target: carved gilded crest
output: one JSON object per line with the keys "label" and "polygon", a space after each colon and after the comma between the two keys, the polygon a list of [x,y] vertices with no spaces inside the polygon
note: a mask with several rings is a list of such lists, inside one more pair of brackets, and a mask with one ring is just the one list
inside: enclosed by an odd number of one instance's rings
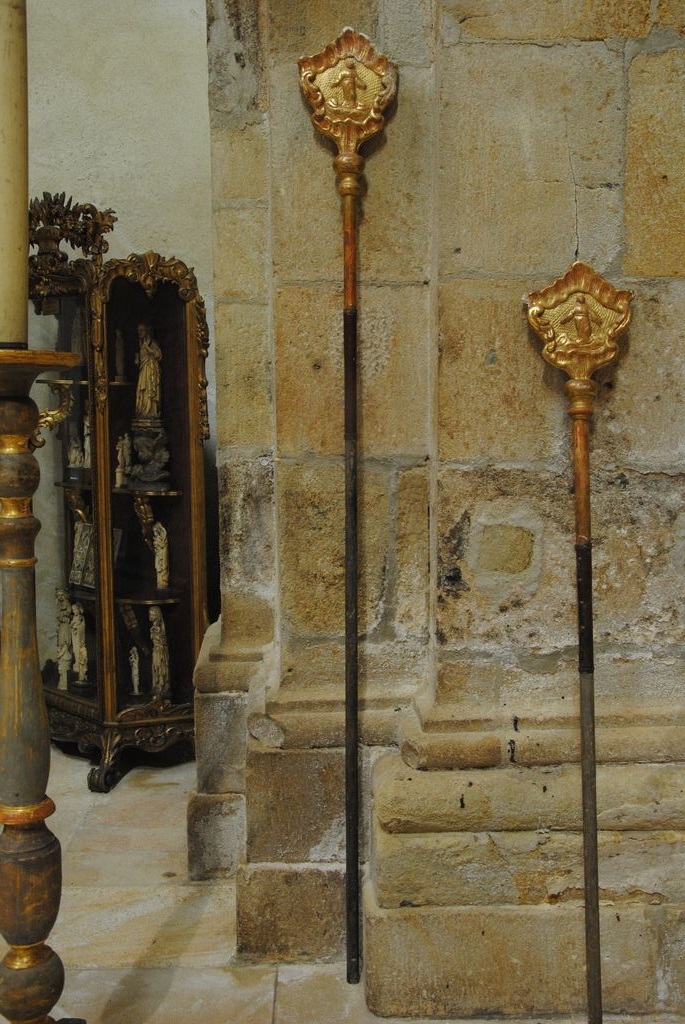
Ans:
{"label": "carved gilded crest", "polygon": [[311,119],[317,129],[335,141],[341,155],[354,154],[361,143],[383,128],[383,113],[396,95],[398,71],[395,64],[378,52],[367,36],[346,27],[339,37],[318,54],[299,60],[301,90],[312,107]]}
{"label": "carved gilded crest", "polygon": [[527,297],[529,322],[543,342],[542,356],[551,365],[564,371],[573,380],[589,380],[596,371],[612,362],[618,354],[617,340],[627,328],[631,318],[630,303],[633,292],[617,290],[589,266],[581,262],[575,262],[563,277],[559,278],[543,290],[531,293]]}

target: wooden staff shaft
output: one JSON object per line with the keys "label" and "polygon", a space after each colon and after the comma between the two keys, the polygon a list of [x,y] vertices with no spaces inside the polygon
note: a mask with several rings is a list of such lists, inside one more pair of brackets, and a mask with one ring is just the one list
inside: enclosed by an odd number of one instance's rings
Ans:
{"label": "wooden staff shaft", "polygon": [[347,981],[354,984],[360,981],[360,935],[359,860],[359,737],[358,714],[358,480],[357,459],[357,195],[342,194],[344,245],[344,402],[345,482],[345,771],[346,835],[346,917]]}
{"label": "wooden staff shaft", "polygon": [[594,686],[593,614],[592,603],[592,558],[589,461],[589,425],[594,397],[594,386],[591,393],[586,392],[581,403],[576,396],[569,411],[573,419],[573,447],[576,532],[576,569],[578,624],[578,658],[580,695],[584,886],[585,904],[586,980],[589,1024],[602,1024],[601,945],[600,940],[597,818]]}

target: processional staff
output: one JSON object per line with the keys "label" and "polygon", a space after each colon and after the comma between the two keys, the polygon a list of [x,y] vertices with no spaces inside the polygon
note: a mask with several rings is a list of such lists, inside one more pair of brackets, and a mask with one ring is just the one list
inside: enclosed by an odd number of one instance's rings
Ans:
{"label": "processional staff", "polygon": [[549,363],[570,376],[564,388],[570,400],[568,411],[573,423],[573,450],[579,678],[580,691],[581,758],[587,999],[589,1024],[602,1024],[602,1006],[597,827],[592,588],[592,555],[589,450],[589,432],[597,391],[597,383],[591,379],[594,373],[613,362],[618,354],[617,340],[629,325],[631,292],[617,290],[587,265],[576,261],[565,275],[543,290],[527,296],[529,322],[543,342],[542,356]]}
{"label": "processional staff", "polygon": [[355,984],[360,978],[359,921],[359,807],[358,642],[357,415],[357,200],[363,190],[362,175],[365,160],[358,152],[360,145],[384,127],[384,112],[397,92],[397,67],[378,52],[367,37],[346,27],[340,36],[320,53],[299,61],[301,90],[313,109],[311,119],[317,129],[336,143],[338,154],[333,161],[342,200],[344,272],[343,344],[344,352],[345,522],[345,737],[347,981]]}

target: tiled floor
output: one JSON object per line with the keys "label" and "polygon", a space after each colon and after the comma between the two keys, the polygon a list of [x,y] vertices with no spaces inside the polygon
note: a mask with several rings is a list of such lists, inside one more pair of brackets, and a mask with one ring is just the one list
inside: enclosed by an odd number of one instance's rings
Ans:
{"label": "tiled floor", "polygon": [[[89,1024],[360,1024],[381,1023],[365,1006],[363,985],[346,985],[343,965],[249,966],[236,964],[234,922],[235,891],[228,882],[196,883],[187,881],[185,824],[187,795],[194,784],[194,765],[132,769],[110,794],[92,794],[86,788],[87,762],[54,749],[49,791],[58,806],[50,825],[63,844],[64,884],[62,906],[50,942],[66,964],[66,990],[52,1016],[84,1017]],[[554,1024],[580,1024],[584,1017],[575,1017]],[[616,1024],[621,1018],[604,1018]]]}

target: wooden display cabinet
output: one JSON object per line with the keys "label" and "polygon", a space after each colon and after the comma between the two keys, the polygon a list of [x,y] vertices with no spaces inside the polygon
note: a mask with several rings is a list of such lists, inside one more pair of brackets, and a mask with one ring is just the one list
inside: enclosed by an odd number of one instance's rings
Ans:
{"label": "wooden display cabinet", "polygon": [[[102,262],[107,245],[102,236],[117,219],[90,206],[74,206],[62,196],[45,196],[31,204],[31,240],[39,249],[29,260],[30,294],[37,314],[56,318],[56,349],[82,352],[82,364],[58,381],[44,381],[64,399],[68,391],[71,408],[56,432],[61,455],[55,481],[63,526],[62,583],[55,593],[55,645],[42,670],[52,736],[56,741],[77,742],[82,751],[101,749],[100,763],[89,771],[89,788],[106,792],[119,778],[119,754],[128,745],[152,753],[193,738],[192,674],[207,624],[204,515],[203,442],[208,436],[205,365],[208,337],[204,305],[192,270],[180,261],[150,252]],[[59,248],[60,238],[81,249],[84,257],[69,261]]]}

